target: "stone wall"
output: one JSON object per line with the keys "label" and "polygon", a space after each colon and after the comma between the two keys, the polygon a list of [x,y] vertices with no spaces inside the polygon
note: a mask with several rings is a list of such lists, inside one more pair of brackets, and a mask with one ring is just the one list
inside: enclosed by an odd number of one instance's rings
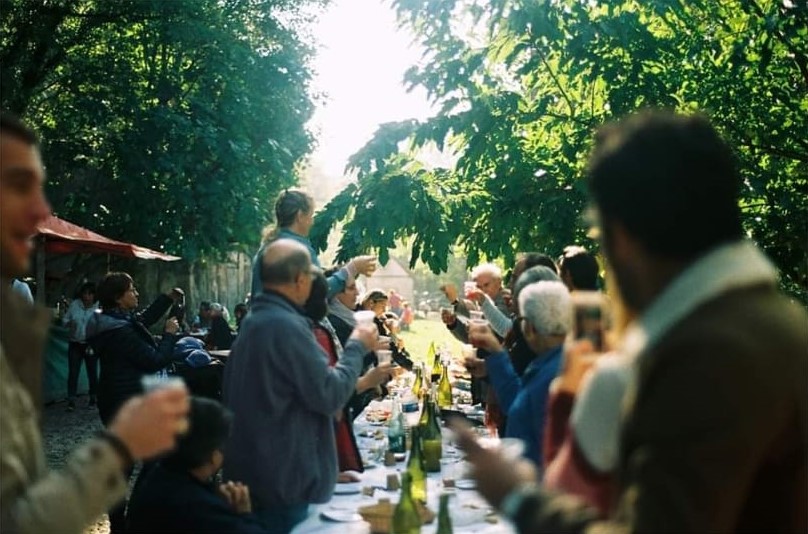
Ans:
{"label": "stone wall", "polygon": [[182,260],[174,262],[120,258],[111,256],[82,254],[53,256],[46,259],[46,305],[53,307],[62,295],[72,300],[77,289],[86,281],[99,282],[108,271],[124,271],[131,275],[140,294],[140,305],[147,306],[159,293],[168,291],[173,287],[182,287],[186,292],[189,321],[193,318],[202,300],[222,303],[232,313],[234,306],[243,301],[250,289],[251,271],[251,258],[244,254],[233,252],[222,262],[199,261],[192,263]]}

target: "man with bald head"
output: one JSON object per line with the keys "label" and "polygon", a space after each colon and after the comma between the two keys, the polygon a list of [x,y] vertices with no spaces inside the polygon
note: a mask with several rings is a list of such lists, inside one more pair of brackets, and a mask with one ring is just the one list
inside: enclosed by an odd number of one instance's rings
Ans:
{"label": "man with bald head", "polygon": [[362,367],[362,356],[374,348],[377,335],[375,327],[359,327],[352,333],[336,366],[330,368],[327,356],[314,337],[310,322],[302,308],[310,295],[313,276],[316,270],[306,247],[290,239],[280,239],[267,246],[263,254],[260,275],[264,290],[254,296],[249,313],[243,321],[225,370],[224,401],[234,415],[232,432],[227,447],[224,471],[226,478],[242,481],[250,487],[255,513],[264,520],[270,532],[288,532],[306,517],[309,504],[326,502],[331,498],[338,472],[333,420],[351,396]]}

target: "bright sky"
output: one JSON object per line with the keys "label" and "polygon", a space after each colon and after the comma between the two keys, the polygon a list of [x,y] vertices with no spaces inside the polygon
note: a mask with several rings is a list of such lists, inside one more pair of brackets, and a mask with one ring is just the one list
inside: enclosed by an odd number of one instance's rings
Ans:
{"label": "bright sky", "polygon": [[432,115],[425,92],[419,89],[407,93],[402,83],[404,72],[418,61],[420,53],[411,43],[411,36],[397,28],[394,11],[387,0],[334,0],[315,28],[314,35],[320,41],[321,49],[314,63],[315,74],[314,89],[326,93],[326,102],[315,112],[312,127],[318,133],[318,148],[313,155],[312,162],[320,165],[329,176],[340,178],[349,157],[366,143],[381,123],[412,118],[423,119]]}

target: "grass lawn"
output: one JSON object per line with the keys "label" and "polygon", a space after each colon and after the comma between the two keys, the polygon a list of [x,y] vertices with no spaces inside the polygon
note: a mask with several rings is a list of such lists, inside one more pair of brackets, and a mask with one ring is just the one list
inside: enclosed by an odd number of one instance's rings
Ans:
{"label": "grass lawn", "polygon": [[[401,332],[400,336],[404,341],[405,345],[411,356],[416,361],[425,361],[428,351],[430,343],[434,341],[437,348],[444,343],[448,344],[452,353],[457,356],[461,351],[461,346],[460,342],[456,340],[445,326],[439,319],[416,319],[412,324],[410,330]],[[430,366],[433,362],[427,362]]]}

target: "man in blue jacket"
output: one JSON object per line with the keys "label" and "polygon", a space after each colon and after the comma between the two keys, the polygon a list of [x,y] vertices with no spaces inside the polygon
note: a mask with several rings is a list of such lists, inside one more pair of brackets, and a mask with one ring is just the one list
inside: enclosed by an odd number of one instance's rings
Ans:
{"label": "man in blue jacket", "polygon": [[254,296],[250,313],[244,320],[226,367],[224,382],[224,402],[234,415],[233,429],[227,448],[224,471],[226,478],[244,481],[250,488],[256,514],[269,526],[271,532],[288,532],[306,517],[309,504],[326,502],[330,499],[337,479],[337,462],[333,419],[352,395],[361,369],[363,356],[375,347],[377,335],[375,326],[357,328],[346,343],[343,354],[336,366],[330,368],[327,356],[314,337],[311,323],[302,308],[310,295],[314,269],[308,249],[303,245],[289,239],[279,239],[268,245],[263,253],[261,275],[264,290]]}
{"label": "man in blue jacket", "polygon": [[563,343],[572,323],[572,304],[569,292],[561,281],[540,281],[525,287],[519,294],[519,309],[522,319],[520,326],[526,342],[534,356],[521,376],[516,373],[510,357],[489,327],[484,325],[473,325],[469,331],[470,339],[479,347],[492,353],[484,360],[473,358],[466,362],[473,374],[486,372],[503,410],[508,415],[504,436],[522,439],[525,444],[524,456],[532,461],[540,469],[542,465],[542,447],[547,399],[550,384],[557,375],[562,359]]}

